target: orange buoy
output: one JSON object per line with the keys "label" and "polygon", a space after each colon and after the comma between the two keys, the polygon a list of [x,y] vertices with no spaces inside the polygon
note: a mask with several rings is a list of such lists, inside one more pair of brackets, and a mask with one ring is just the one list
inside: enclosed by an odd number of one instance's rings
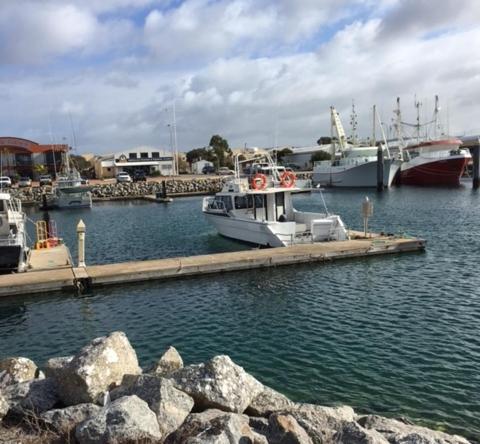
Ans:
{"label": "orange buoy", "polygon": [[251,184],[252,188],[256,190],[263,190],[266,188],[267,182],[267,176],[261,173],[257,173],[252,179]]}
{"label": "orange buoy", "polygon": [[294,186],[296,181],[296,176],[293,172],[287,171],[286,171],[281,175],[280,180],[281,186],[286,188],[290,188]]}

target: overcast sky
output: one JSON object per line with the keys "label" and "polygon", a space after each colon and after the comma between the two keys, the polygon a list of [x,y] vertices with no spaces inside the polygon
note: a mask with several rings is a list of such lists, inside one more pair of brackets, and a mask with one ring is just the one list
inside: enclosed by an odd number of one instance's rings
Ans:
{"label": "overcast sky", "polygon": [[430,119],[435,94],[439,93],[444,121],[449,114],[450,133],[480,133],[479,113],[480,93],[480,1],[472,0],[72,0],[0,0],[0,135],[22,137],[44,143],[67,141],[72,145],[75,132],[77,151],[103,153],[144,145],[169,148],[173,101],[176,105],[178,145],[181,151],[207,145],[212,134],[221,134],[233,146],[313,145],[320,135],[329,135],[329,106],[335,104],[347,128],[352,98],[356,103],[360,134],[370,135],[372,104],[377,105],[385,122],[390,123],[396,99],[400,95],[405,117],[413,117],[414,94],[423,103],[422,114]]}

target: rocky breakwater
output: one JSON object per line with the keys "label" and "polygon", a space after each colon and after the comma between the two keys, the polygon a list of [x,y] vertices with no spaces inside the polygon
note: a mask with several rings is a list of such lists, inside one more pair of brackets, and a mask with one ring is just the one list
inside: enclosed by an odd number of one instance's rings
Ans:
{"label": "rocky breakwater", "polygon": [[184,367],[182,359],[174,348],[170,347],[152,367],[143,370],[139,367],[136,354],[124,333],[114,332],[107,336],[94,339],[74,356],[51,358],[40,370],[34,362],[25,358],[6,358],[0,364],[0,442],[64,442],[84,444],[105,443],[158,443],[265,444],[272,443],[325,444],[329,443],[376,444],[468,444],[466,439],[396,420],[372,415],[359,415],[349,406],[329,407],[310,404],[294,403],[280,393],[264,385],[225,355],[215,357],[207,362]]}

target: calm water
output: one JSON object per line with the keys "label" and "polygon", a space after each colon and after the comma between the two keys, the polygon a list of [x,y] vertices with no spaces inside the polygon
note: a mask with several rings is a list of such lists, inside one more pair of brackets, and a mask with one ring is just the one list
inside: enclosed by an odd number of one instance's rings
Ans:
{"label": "calm water", "polygon": [[[40,362],[50,357],[73,353],[92,338],[114,330],[126,331],[143,365],[150,364],[170,343],[177,347],[187,363],[198,362],[220,353],[226,353],[265,383],[277,388],[296,400],[332,404],[346,403],[361,411],[396,416],[404,415],[428,425],[480,439],[480,279],[478,271],[480,256],[480,194],[465,188],[454,190],[424,190],[404,187],[379,194],[363,191],[328,191],[324,196],[330,211],[339,213],[352,228],[361,227],[360,204],[366,193],[374,200],[375,212],[371,223],[372,229],[417,234],[428,240],[428,252],[378,258],[350,260],[324,265],[309,265],[110,288],[82,297],[63,295],[42,296],[20,301],[0,300],[0,355],[26,355]],[[219,237],[204,220],[200,211],[201,198],[188,198],[166,205],[136,202],[98,204],[90,211],[52,212],[68,244],[74,246],[76,223],[81,216],[87,225],[87,260],[89,264],[245,249],[243,245]],[[323,206],[319,194],[295,196],[296,208],[318,210]]]}

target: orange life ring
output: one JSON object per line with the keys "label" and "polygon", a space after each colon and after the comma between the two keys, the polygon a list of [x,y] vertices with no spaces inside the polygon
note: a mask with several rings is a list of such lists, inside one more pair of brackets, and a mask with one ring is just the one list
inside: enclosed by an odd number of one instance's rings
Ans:
{"label": "orange life ring", "polygon": [[281,175],[280,180],[281,186],[286,188],[290,188],[294,186],[296,181],[296,176],[293,172],[287,171],[286,171]]}
{"label": "orange life ring", "polygon": [[262,190],[266,188],[267,182],[267,176],[261,173],[257,173],[252,179],[251,184],[252,188],[256,190]]}

